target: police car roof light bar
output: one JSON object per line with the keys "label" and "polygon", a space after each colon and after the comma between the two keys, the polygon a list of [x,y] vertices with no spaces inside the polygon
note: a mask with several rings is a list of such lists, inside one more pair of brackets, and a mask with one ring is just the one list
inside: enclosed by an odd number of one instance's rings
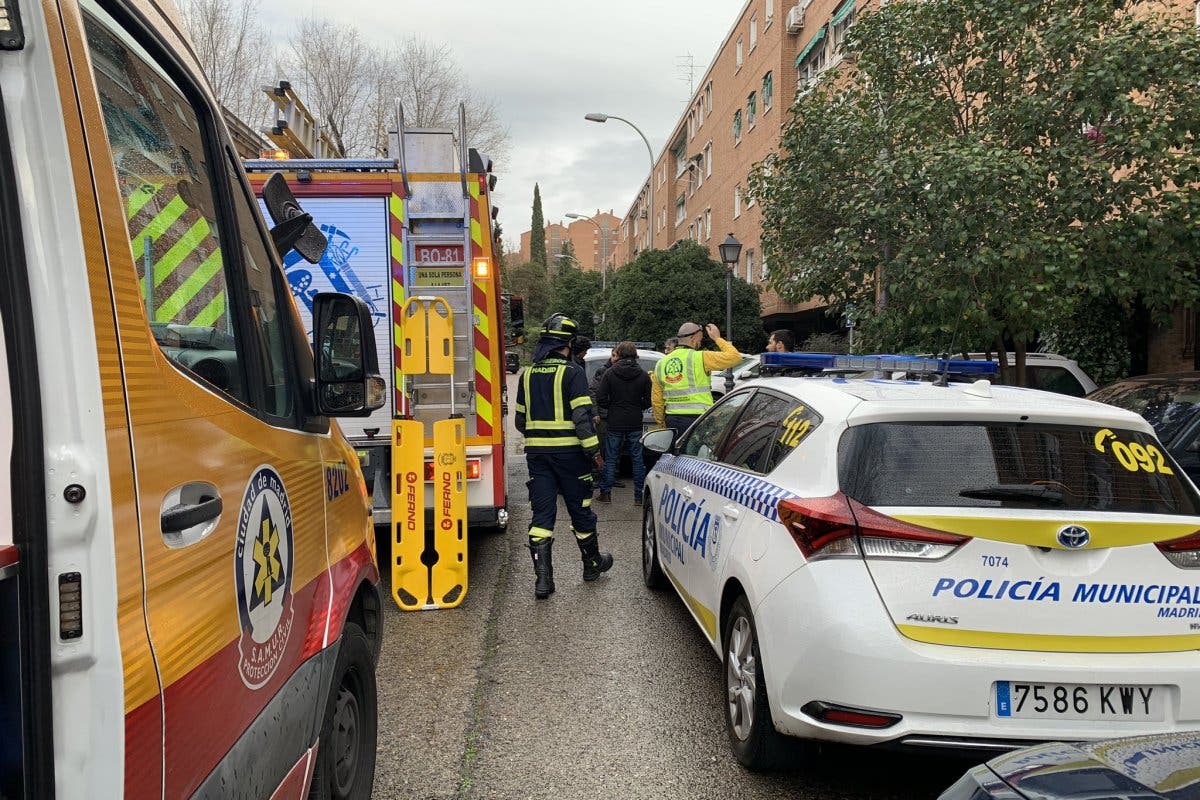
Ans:
{"label": "police car roof light bar", "polygon": [[871,371],[882,373],[895,372],[904,372],[912,374],[936,374],[944,372],[960,375],[988,376],[998,373],[998,364],[991,361],[980,361],[926,358],[903,355],[844,355],[821,353],[765,353],[761,355],[763,368],[778,369],[838,370]]}

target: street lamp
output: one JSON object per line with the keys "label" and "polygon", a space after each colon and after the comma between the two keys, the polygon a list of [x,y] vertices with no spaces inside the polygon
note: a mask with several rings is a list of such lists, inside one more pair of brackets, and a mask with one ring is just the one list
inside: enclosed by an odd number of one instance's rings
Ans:
{"label": "street lamp", "polygon": [[727,268],[726,285],[726,335],[732,337],[732,279],[733,271],[739,263],[742,245],[731,232],[719,246],[721,258]]}
{"label": "street lamp", "polygon": [[655,159],[653,151],[646,136],[638,127],[628,120],[618,116],[594,112],[585,115],[586,120],[599,123],[605,123],[610,119],[621,121],[633,128],[641,137],[646,145],[650,162],[650,174],[648,184],[648,201],[649,205],[648,224],[648,249],[653,249],[654,223],[654,203],[653,186]]}
{"label": "street lamp", "polygon": [[[742,244],[730,232],[718,248],[723,262],[727,268],[726,281],[726,325],[725,334],[728,339],[732,341],[732,279],[733,271],[739,263]],[[725,382],[726,394],[732,391],[733,381],[732,368],[726,371]]]}
{"label": "street lamp", "polygon": [[591,217],[586,215],[575,213],[565,213],[567,218],[586,221],[592,224],[596,228],[600,238],[601,256],[602,291],[606,291],[607,253],[607,240],[606,231]]}

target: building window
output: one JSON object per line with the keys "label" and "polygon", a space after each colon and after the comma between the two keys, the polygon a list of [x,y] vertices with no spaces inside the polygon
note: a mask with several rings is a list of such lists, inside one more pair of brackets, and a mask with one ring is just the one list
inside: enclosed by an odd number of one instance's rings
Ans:
{"label": "building window", "polygon": [[686,140],[681,135],[675,144],[672,148],[672,157],[674,162],[675,178],[681,177],[688,166],[688,160],[686,156]]}
{"label": "building window", "polygon": [[751,92],[747,98],[747,125],[752,126],[756,123],[757,115],[757,96],[756,92]]}
{"label": "building window", "polygon": [[683,222],[686,216],[685,205],[685,196],[682,192],[677,198],[675,202],[675,224],[677,225]]}
{"label": "building window", "polygon": [[749,45],[751,53],[754,50],[757,44],[758,36],[758,17],[756,15],[751,18],[749,32]]}
{"label": "building window", "polygon": [[762,105],[764,114],[771,109],[773,101],[773,72],[769,71],[763,77],[761,94],[762,96]]}
{"label": "building window", "polygon": [[856,0],[846,0],[834,14],[829,26],[830,31],[831,47],[835,55],[840,53],[848,31],[853,22],[855,11]]}
{"label": "building window", "polygon": [[700,184],[699,176],[702,172],[695,163],[689,165],[688,174],[688,196],[693,195]]}
{"label": "building window", "polygon": [[713,169],[713,146],[711,141],[706,144],[704,151],[704,170],[706,177],[711,177]]}
{"label": "building window", "polygon": [[768,266],[765,252],[760,259],[760,280],[765,282],[768,278]]}
{"label": "building window", "polygon": [[740,36],[736,43],[736,67],[739,68],[742,66],[744,60],[743,47],[743,40]]}
{"label": "building window", "polygon": [[696,128],[698,129],[703,125],[705,117],[704,102],[701,100],[696,103]]}
{"label": "building window", "polygon": [[827,65],[826,39],[827,27],[823,27],[818,30],[805,48],[801,51],[796,61],[798,88],[802,91],[809,89],[814,85]]}
{"label": "building window", "polygon": [[747,283],[753,282],[754,269],[754,250],[749,248],[745,252],[745,274]]}
{"label": "building window", "polygon": [[695,230],[695,226],[693,224],[689,224],[687,231],[686,238],[690,240],[696,240]]}
{"label": "building window", "polygon": [[764,30],[772,24],[775,11],[775,0],[765,0],[764,16],[765,20],[764,25]]}
{"label": "building window", "polygon": [[687,122],[687,134],[689,140],[695,137],[695,117],[694,112],[688,113]]}
{"label": "building window", "polygon": [[740,142],[742,134],[742,112],[741,109],[734,112],[732,131],[735,142]]}
{"label": "building window", "polygon": [[742,209],[742,197],[740,185],[736,185],[734,190],[733,207],[733,215],[735,219],[740,217]]}
{"label": "building window", "polygon": [[712,216],[711,207],[704,210],[703,221],[703,236],[706,241],[711,238],[712,226]]}
{"label": "building window", "polygon": [[712,82],[708,81],[705,86],[704,95],[704,102],[707,112],[711,114],[713,107],[713,91]]}

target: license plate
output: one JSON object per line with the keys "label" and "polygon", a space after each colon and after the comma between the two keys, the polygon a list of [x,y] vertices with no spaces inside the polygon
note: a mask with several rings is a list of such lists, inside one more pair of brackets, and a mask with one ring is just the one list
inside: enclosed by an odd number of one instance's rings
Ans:
{"label": "license plate", "polygon": [[1165,718],[1166,691],[1164,686],[1105,684],[1065,684],[998,681],[995,685],[994,716],[1001,718],[1036,719],[1128,721],[1132,722],[1161,721]]}

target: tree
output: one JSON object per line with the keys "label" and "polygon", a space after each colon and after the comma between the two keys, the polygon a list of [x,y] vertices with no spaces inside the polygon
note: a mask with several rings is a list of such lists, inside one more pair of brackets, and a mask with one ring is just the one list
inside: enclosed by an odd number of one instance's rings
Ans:
{"label": "tree", "polygon": [[596,327],[594,320],[601,307],[601,276],[595,272],[586,272],[564,258],[551,281],[551,298],[549,310],[558,313],[565,313],[577,322],[581,335],[595,338],[596,334]]}
{"label": "tree", "polygon": [[692,321],[703,325],[712,321],[722,328],[722,333],[744,352],[759,352],[765,344],[766,336],[760,320],[761,306],[758,289],[737,277],[733,277],[733,333],[724,330],[726,268],[712,258],[704,247],[694,242],[684,241],[667,250],[646,250],[636,260],[610,275],[608,296],[605,305],[605,332],[615,338],[660,343],[675,335],[683,322]]}
{"label": "tree", "polygon": [[262,92],[262,86],[270,81],[272,72],[273,50],[270,39],[261,22],[259,0],[189,0],[180,6],[183,20],[199,61],[219,102],[235,116],[253,126],[266,122],[269,105]]}
{"label": "tree", "polygon": [[560,251],[557,255],[555,261],[556,269],[561,269],[569,267],[574,268],[579,268],[579,261],[573,243],[570,239],[564,239],[560,247]]}
{"label": "tree", "polygon": [[1013,5],[984,0],[897,0],[857,20],[844,47],[851,74],[837,86],[824,85],[797,98],[777,158],[756,168],[750,192],[763,201],[763,248],[772,267],[771,282],[787,300],[825,299],[836,310],[857,306],[866,346],[934,351],[983,347],[1016,353],[1016,382],[1024,383],[1024,354],[1039,334],[1066,328],[1088,306],[1144,307],[1159,316],[1200,298],[1197,264],[1200,253],[1200,167],[1195,138],[1200,129],[1200,37],[1186,25],[1149,12],[1133,14],[1131,0],[1047,0]]}
{"label": "tree", "polygon": [[525,317],[527,321],[527,329],[534,330],[547,315],[551,300],[551,284],[545,266],[534,262],[526,262],[506,269],[504,286],[504,290],[523,297]]}
{"label": "tree", "polygon": [[509,132],[500,117],[499,107],[495,101],[473,89],[448,44],[431,42],[414,35],[377,54],[377,69],[371,73],[369,95],[365,112],[377,155],[386,154],[388,131],[396,128],[395,100],[403,102],[406,126],[457,129],[459,102],[465,103],[468,144],[498,161],[508,156]]}
{"label": "tree", "polygon": [[545,226],[539,185],[535,182],[530,235],[531,239],[531,261],[545,267],[547,263],[547,257],[545,239]]}
{"label": "tree", "polygon": [[377,75],[382,67],[381,57],[363,38],[355,26],[317,17],[301,19],[289,41],[289,48],[282,65],[342,155],[353,155],[368,151],[376,145],[374,130],[363,124],[373,75]]}

